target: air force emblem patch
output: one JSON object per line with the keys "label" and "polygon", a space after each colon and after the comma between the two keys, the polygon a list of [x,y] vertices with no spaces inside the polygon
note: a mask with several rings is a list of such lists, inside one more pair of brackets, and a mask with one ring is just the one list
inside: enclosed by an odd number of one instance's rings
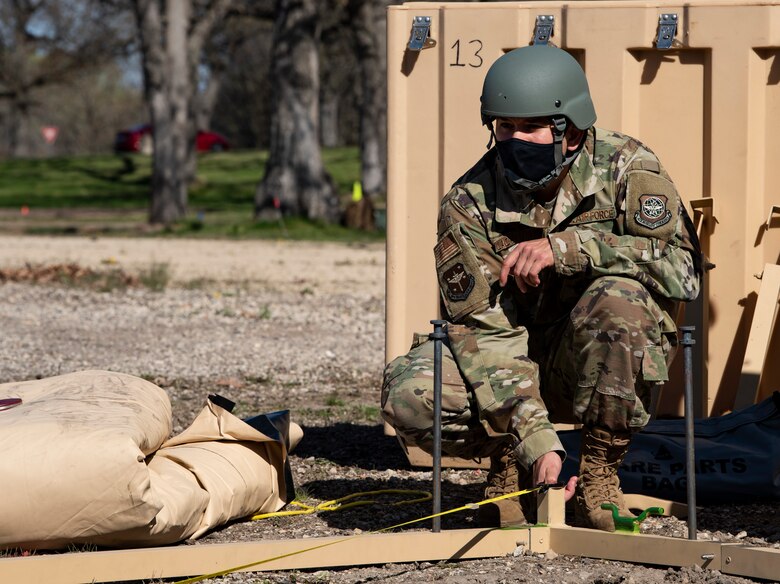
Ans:
{"label": "air force emblem patch", "polygon": [[668,178],[652,172],[642,170],[627,172],[627,186],[625,204],[626,230],[627,234],[666,240],[672,239],[677,227],[681,205],[680,199],[674,186]]}
{"label": "air force emblem patch", "polygon": [[666,225],[672,219],[672,213],[667,207],[668,198],[664,195],[656,194],[644,194],[639,197],[639,207],[634,216],[636,223],[648,229],[653,230]]}
{"label": "air force emblem patch", "polygon": [[467,272],[463,264],[459,262],[455,264],[442,274],[447,285],[447,295],[451,300],[456,302],[466,300],[474,288],[475,284],[475,277]]}

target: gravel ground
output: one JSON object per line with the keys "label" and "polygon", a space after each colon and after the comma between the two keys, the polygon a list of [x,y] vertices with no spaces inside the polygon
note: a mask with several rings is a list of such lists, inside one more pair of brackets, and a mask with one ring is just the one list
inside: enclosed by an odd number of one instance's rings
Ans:
{"label": "gravel ground", "polygon": [[[430,472],[411,468],[394,440],[383,435],[377,404],[384,354],[384,248],[380,245],[358,246],[302,243],[11,237],[0,237],[0,269],[73,263],[96,270],[121,270],[135,274],[161,264],[171,281],[161,293],[142,287],[120,287],[105,293],[86,283],[48,284],[9,282],[0,285],[0,318],[4,324],[0,342],[0,383],[93,368],[114,370],[149,378],[167,391],[172,401],[175,433],[187,426],[203,405],[208,393],[218,392],[238,403],[235,413],[240,416],[279,409],[291,409],[292,419],[303,426],[305,435],[291,462],[298,492],[314,502],[379,488],[429,489]],[[564,583],[597,582],[743,583],[751,581],[701,569],[669,569],[571,557],[532,554],[475,561],[405,564],[325,570],[228,575],[208,582],[424,582],[433,581],[494,583],[551,580]],[[352,534],[374,530],[429,513],[428,502],[398,507],[359,507],[335,513],[237,522],[209,534],[195,544]],[[780,548],[780,505],[775,502],[703,508],[699,513],[700,538]],[[444,470],[443,509],[479,500],[485,473],[479,470]],[[673,518],[648,518],[644,532],[685,538],[686,523]],[[474,518],[467,512],[444,517],[443,529],[474,527]]]}

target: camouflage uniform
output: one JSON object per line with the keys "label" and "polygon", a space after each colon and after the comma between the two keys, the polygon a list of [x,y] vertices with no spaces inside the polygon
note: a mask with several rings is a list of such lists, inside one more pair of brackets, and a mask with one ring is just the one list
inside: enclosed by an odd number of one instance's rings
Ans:
{"label": "camouflage uniform", "polygon": [[[674,318],[678,301],[693,301],[700,289],[700,255],[695,233],[672,181],[652,152],[636,140],[622,134],[590,128],[583,148],[550,203],[538,205],[530,195],[515,194],[506,186],[500,161],[493,148],[454,186],[441,202],[435,255],[444,317],[448,320],[448,339],[443,349],[443,451],[464,458],[488,456],[505,440],[513,441],[518,462],[527,469],[544,453],[555,451],[565,455],[551,422],[575,422],[622,431],[641,429],[647,422],[651,386],[668,380],[667,369],[676,343]],[[433,348],[426,335],[417,335],[409,353],[392,361],[386,368],[382,396],[383,415],[405,442],[431,449],[433,398]],[[503,259],[517,242],[548,237],[555,257],[555,267],[541,272],[542,285],[522,294],[511,277],[504,289],[498,282]]]}

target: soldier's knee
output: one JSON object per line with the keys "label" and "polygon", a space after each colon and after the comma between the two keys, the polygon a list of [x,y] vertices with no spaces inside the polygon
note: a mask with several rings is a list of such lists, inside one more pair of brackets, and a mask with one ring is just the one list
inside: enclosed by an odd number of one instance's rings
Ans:
{"label": "soldier's knee", "polygon": [[382,407],[382,413],[385,420],[396,428],[408,430],[421,430],[430,429],[433,421],[433,406],[429,396],[433,394],[432,381],[413,376],[403,377],[397,378],[383,388]]}
{"label": "soldier's knee", "polygon": [[[433,373],[426,360],[418,358],[409,359],[402,358],[401,363],[393,362],[387,368],[382,390],[382,414],[385,420],[403,434],[418,434],[431,431],[433,423],[434,400]],[[442,426],[451,431],[459,432],[464,430],[472,421],[468,392],[460,376],[452,363],[446,362],[443,368],[443,377],[441,402],[442,410]]]}
{"label": "soldier's knee", "polygon": [[596,279],[585,294],[598,308],[623,307],[627,305],[636,306],[646,306],[653,302],[651,295],[645,286],[638,281],[623,277],[610,276]]}
{"label": "soldier's knee", "polygon": [[[584,327],[596,331],[603,331],[615,329],[637,331],[648,331],[658,329],[664,315],[646,288],[639,282],[627,278],[610,276],[596,279],[583,295],[571,314],[572,321],[576,328]],[[631,335],[632,340],[638,335]]]}

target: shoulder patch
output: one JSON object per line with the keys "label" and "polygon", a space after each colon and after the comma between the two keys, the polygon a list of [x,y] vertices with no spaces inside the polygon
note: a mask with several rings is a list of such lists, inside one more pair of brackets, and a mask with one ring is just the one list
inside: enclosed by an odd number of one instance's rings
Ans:
{"label": "shoulder patch", "polygon": [[627,174],[626,211],[627,231],[632,234],[663,239],[670,239],[675,232],[679,210],[679,204],[677,192],[673,184],[661,175],[646,171],[634,171]]}
{"label": "shoulder patch", "polygon": [[651,230],[659,228],[668,223],[671,219],[672,214],[667,207],[668,197],[662,194],[644,194],[639,196],[639,210],[635,212],[634,218],[637,223]]}
{"label": "shoulder patch", "polygon": [[460,248],[451,233],[446,233],[439,241],[434,248],[434,254],[437,265],[442,265],[444,264],[460,252]]}
{"label": "shoulder patch", "polygon": [[474,289],[476,283],[475,278],[472,274],[468,273],[463,263],[457,262],[448,269],[443,272],[443,278],[446,283],[447,289],[447,295],[449,299],[456,302],[465,301]]}
{"label": "shoulder patch", "polygon": [[488,281],[482,271],[478,260],[473,249],[462,232],[460,224],[455,224],[444,232],[440,237],[434,249],[437,273],[441,296],[450,319],[456,321],[466,314],[489,303],[490,287]]}

